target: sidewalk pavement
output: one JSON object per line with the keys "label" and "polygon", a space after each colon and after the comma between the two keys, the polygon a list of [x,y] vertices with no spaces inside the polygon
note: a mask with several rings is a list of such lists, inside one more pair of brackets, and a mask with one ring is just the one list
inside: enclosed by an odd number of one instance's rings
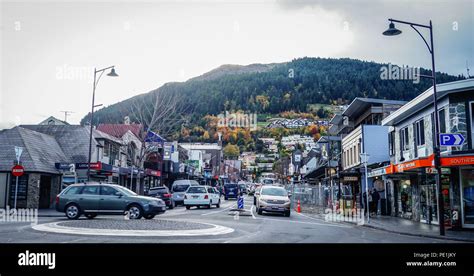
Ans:
{"label": "sidewalk pavement", "polygon": [[[445,236],[439,236],[439,226],[434,224],[431,225],[406,219],[389,216],[380,216],[370,217],[370,223],[365,222],[361,227],[366,227],[399,234],[414,236],[433,238],[447,240],[469,242],[474,242],[474,229],[467,229],[457,230],[445,229]],[[322,219],[325,217],[323,207],[306,206],[302,206],[302,212]],[[352,222],[343,222],[346,223],[355,224]]]}
{"label": "sidewalk pavement", "polygon": [[401,218],[388,216],[370,217],[370,223],[365,222],[364,227],[367,227],[382,230],[389,232],[407,235],[425,237],[448,240],[470,242],[474,242],[474,230],[467,229],[457,230],[445,229],[445,236],[439,236],[439,226],[434,224],[429,224],[423,223]]}

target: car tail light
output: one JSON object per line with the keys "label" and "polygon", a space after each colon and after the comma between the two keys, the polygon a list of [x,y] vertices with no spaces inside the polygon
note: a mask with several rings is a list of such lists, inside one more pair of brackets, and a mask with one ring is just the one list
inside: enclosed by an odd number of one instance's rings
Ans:
{"label": "car tail light", "polygon": [[163,197],[168,198],[170,198],[172,195],[168,193],[166,194],[164,194]]}
{"label": "car tail light", "polygon": [[206,195],[205,194],[204,199],[208,199],[208,195]]}
{"label": "car tail light", "polygon": [[56,196],[55,203],[58,204],[59,204],[59,196]]}

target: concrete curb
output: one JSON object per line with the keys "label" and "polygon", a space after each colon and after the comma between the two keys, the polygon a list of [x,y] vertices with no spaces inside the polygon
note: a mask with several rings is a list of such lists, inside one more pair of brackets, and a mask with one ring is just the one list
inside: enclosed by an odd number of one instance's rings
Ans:
{"label": "concrete curb", "polygon": [[474,241],[474,240],[455,237],[450,237],[433,235],[417,233],[403,232],[391,230],[386,228],[372,225],[368,224],[361,225],[364,227],[380,230],[387,232],[404,235],[410,236],[421,237],[436,239],[441,240],[448,240],[465,242],[469,242],[473,243]]}

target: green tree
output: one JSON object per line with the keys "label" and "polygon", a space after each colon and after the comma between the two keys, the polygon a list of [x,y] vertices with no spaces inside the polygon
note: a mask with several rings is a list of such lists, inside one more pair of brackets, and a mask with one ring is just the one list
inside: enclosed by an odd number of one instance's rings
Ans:
{"label": "green tree", "polygon": [[230,143],[226,145],[223,150],[224,152],[224,156],[227,158],[233,159],[238,157],[240,155],[240,151],[238,146],[233,144],[230,144]]}

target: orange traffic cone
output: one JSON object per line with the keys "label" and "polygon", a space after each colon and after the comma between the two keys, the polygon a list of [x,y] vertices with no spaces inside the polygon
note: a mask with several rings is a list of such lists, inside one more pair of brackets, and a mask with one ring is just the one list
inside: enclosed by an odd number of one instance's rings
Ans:
{"label": "orange traffic cone", "polygon": [[301,213],[301,209],[300,200],[298,200],[297,205],[297,213]]}

